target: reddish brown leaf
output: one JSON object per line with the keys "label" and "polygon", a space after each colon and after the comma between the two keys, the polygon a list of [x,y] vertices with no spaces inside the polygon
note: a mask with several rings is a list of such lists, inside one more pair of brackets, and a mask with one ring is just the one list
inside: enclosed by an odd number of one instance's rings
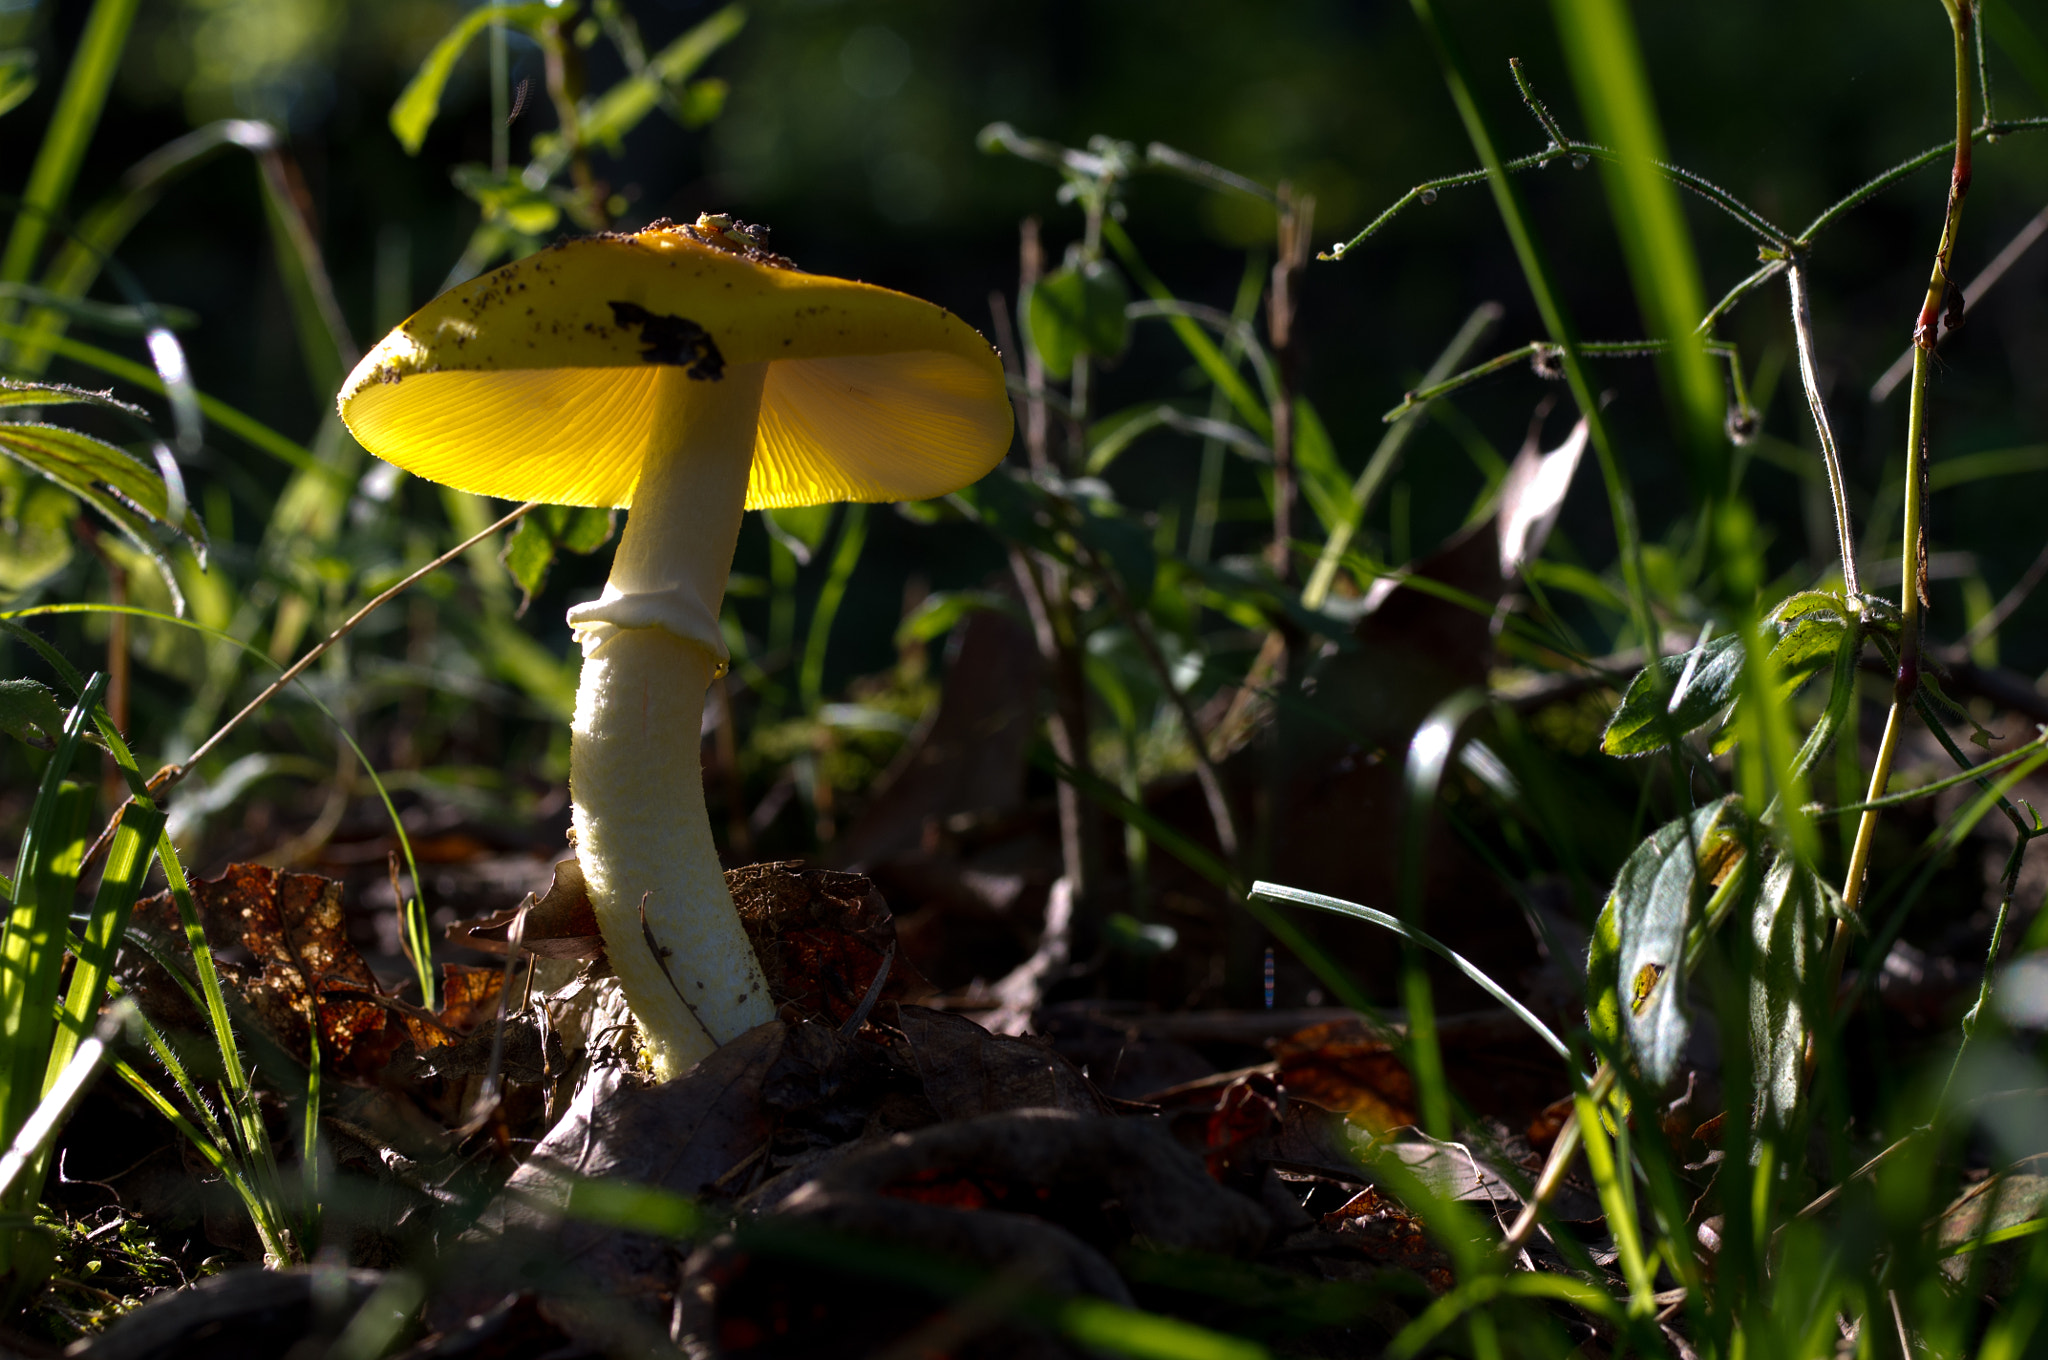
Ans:
{"label": "reddish brown leaf", "polygon": [[[393,1023],[375,978],[347,936],[339,881],[245,863],[230,865],[219,878],[193,880],[191,887],[209,945],[224,958],[220,967],[276,1042],[302,1059],[308,1058],[310,1022],[317,1008],[322,1061],[341,1070],[367,1074],[381,1068],[406,1035],[404,1027]],[[184,940],[175,903],[167,892],[137,904],[136,919],[173,949],[183,952]],[[245,966],[231,959],[238,945],[252,961]]]}
{"label": "reddish brown leaf", "polygon": [[[846,1023],[860,1008],[888,957],[888,972],[876,1001],[894,1003],[924,994],[928,989],[900,955],[891,955],[895,942],[893,918],[878,892],[860,875],[802,868],[800,860],[749,865],[726,872],[727,883],[785,1021],[815,1020],[834,1026]],[[886,1021],[894,1005],[877,1018]]]}
{"label": "reddish brown leaf", "polygon": [[1270,1045],[1279,1065],[1278,1082],[1285,1095],[1344,1115],[1377,1133],[1416,1123],[1414,1080],[1394,1055],[1391,1047],[1363,1022],[1353,1019],[1317,1024]]}
{"label": "reddish brown leaf", "polygon": [[1391,1197],[1369,1186],[1338,1209],[1324,1216],[1321,1225],[1324,1230],[1338,1234],[1350,1248],[1377,1264],[1401,1268],[1420,1276],[1437,1295],[1448,1291],[1454,1283],[1449,1257],[1430,1240],[1420,1220]]}
{"label": "reddish brown leaf", "polygon": [[1205,1162],[1211,1175],[1220,1180],[1251,1153],[1255,1146],[1280,1125],[1285,1097],[1272,1078],[1259,1071],[1245,1075],[1226,1087],[1207,1119],[1203,1131]]}

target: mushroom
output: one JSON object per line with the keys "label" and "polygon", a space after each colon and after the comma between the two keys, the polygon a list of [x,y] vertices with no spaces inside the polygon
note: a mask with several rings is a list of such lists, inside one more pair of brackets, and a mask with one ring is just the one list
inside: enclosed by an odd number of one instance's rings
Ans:
{"label": "mushroom", "polygon": [[498,498],[632,509],[602,596],[568,611],[585,657],[572,727],[571,774],[576,845],[595,915],[658,1076],[675,1075],[776,1011],[726,887],[706,818],[699,754],[704,693],[729,663],[719,617],[743,509],[932,498],[976,481],[1003,457],[1013,421],[999,359],[975,329],[936,305],[876,286],[804,273],[760,247],[761,231],[707,214],[693,223],[570,240],[447,291],[396,328],[357,365],[338,397],[342,420],[370,452],[427,479]]}

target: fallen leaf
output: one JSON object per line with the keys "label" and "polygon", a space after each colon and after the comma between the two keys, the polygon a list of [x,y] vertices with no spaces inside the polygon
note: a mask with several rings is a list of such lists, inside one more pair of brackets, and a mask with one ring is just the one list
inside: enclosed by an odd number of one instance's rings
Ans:
{"label": "fallen leaf", "polygon": [[1044,1108],[1079,1114],[1110,1114],[1110,1105],[1071,1063],[1041,1042],[992,1034],[965,1017],[905,1004],[899,1010],[897,1025],[909,1039],[912,1058],[924,1083],[925,1095],[940,1118],[951,1120],[1022,1108]]}
{"label": "fallen leaf", "polygon": [[[290,1054],[308,1061],[311,1024],[317,1008],[321,1060],[333,1068],[365,1074],[379,1070],[408,1035],[405,1027],[395,1023],[374,975],[347,936],[341,883],[318,875],[290,872],[255,864],[231,864],[218,878],[192,880],[191,889],[208,943],[217,956],[221,973],[246,1002],[267,1033]],[[187,953],[179,912],[169,892],[138,902],[134,919],[174,953]],[[156,986],[144,987],[145,1001],[168,998],[173,985],[161,978]],[[231,958],[238,947],[251,957],[247,965]],[[155,966],[136,959],[135,966],[146,974]],[[174,1003],[170,1013],[183,1019]]]}
{"label": "fallen leaf", "polygon": [[1354,1018],[1315,1025],[1269,1045],[1278,1065],[1277,1082],[1288,1098],[1305,1101],[1346,1116],[1375,1133],[1417,1123],[1414,1079],[1397,1059],[1391,1046],[1363,1021]]}

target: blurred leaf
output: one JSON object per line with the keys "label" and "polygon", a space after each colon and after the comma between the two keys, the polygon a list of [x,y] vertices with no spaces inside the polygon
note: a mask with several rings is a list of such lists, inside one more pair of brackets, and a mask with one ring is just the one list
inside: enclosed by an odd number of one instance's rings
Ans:
{"label": "blurred leaf", "polygon": [[0,51],[0,116],[10,111],[25,100],[37,87],[36,54],[32,49],[16,48]]}
{"label": "blurred leaf", "polygon": [[540,236],[554,230],[562,215],[562,208],[549,193],[529,187],[518,170],[509,170],[502,176],[495,175],[481,164],[461,164],[450,173],[455,186],[477,203],[486,219],[523,235]]}
{"label": "blurred leaf", "polygon": [[1126,913],[1114,912],[1105,919],[1103,927],[1105,940],[1109,947],[1120,952],[1143,958],[1161,955],[1173,950],[1179,942],[1178,933],[1173,926],[1162,923],[1142,921]]}
{"label": "blurred leaf", "polygon": [[927,597],[901,621],[894,640],[899,647],[915,642],[927,642],[946,635],[972,612],[983,610],[1019,617],[1019,611],[1013,599],[994,591],[971,590],[967,591],[935,592]]}
{"label": "blurred leaf", "polygon": [[1703,885],[1721,881],[1739,860],[1743,848],[1736,838],[1742,816],[1737,798],[1731,795],[1664,825],[1645,839],[1627,859],[1598,920],[1588,960],[1589,1006],[1595,1034],[1610,1041],[1625,1032],[1647,1078],[1661,1086],[1674,1076],[1690,1030],[1682,1001],[1688,928]]}
{"label": "blurred leaf", "polygon": [[116,334],[143,335],[154,329],[190,330],[198,325],[197,313],[184,308],[168,306],[137,307],[94,302],[67,296],[28,284],[0,284],[0,298],[13,299],[60,312],[88,326]]}
{"label": "blurred leaf", "polygon": [[1153,592],[1158,563],[1150,532],[1144,525],[1125,517],[1096,514],[1084,510],[1074,526],[1078,536],[1119,575],[1132,599],[1148,600]]}
{"label": "blurred leaf", "polygon": [[729,92],[729,84],[721,79],[713,77],[691,82],[684,87],[678,100],[680,122],[683,127],[694,130],[705,126],[716,120],[722,114]]}
{"label": "blurred leaf", "polygon": [[1042,359],[1050,376],[1065,380],[1080,355],[1112,360],[1123,352],[1129,338],[1129,321],[1125,311],[1130,292],[1120,273],[1106,259],[1066,265],[1050,273],[1031,290],[1024,307],[1026,338]]}
{"label": "blurred leaf", "polygon": [[33,679],[21,678],[0,681],[0,730],[28,744],[46,749],[52,746],[61,732],[64,714],[53,691]]}
{"label": "blurred leaf", "polygon": [[524,594],[518,611],[521,615],[542,587],[558,550],[586,555],[611,540],[617,519],[614,511],[598,508],[544,505],[527,514],[517,525],[499,557]]}
{"label": "blurred leaf", "polygon": [[0,264],[0,282],[24,282],[35,263],[52,220],[63,212],[77,172],[99,121],[140,0],[95,0],[87,17],[20,201],[13,205],[15,216]]}
{"label": "blurred leaf", "polygon": [[1830,891],[1811,870],[1786,857],[1773,866],[1756,904],[1752,927],[1756,958],[1748,979],[1751,1062],[1756,1084],[1755,1114],[1764,1127],[1792,1128],[1803,1084],[1806,1041],[1810,1023],[1825,1018],[1825,930],[1831,915],[1821,905]]}
{"label": "blurred leaf", "polygon": [[[616,152],[622,139],[660,103],[665,90],[675,96],[685,127],[699,126],[716,118],[724,105],[724,83],[710,80],[684,84],[707,59],[742,30],[748,18],[744,5],[732,4],[712,14],[653,56],[639,74],[625,78],[588,104],[579,124],[584,143],[601,144]],[[547,157],[551,148],[544,149],[549,142],[560,143],[558,138],[536,137],[534,144],[536,157]]]}
{"label": "blurred leaf", "polygon": [[1620,0],[1553,0],[1553,12],[1578,97],[1597,139],[1616,149],[1617,156],[1601,161],[1601,171],[1637,302],[1652,334],[1668,342],[1671,349],[1657,358],[1668,389],[1685,416],[1684,427],[1694,460],[1695,486],[1712,486],[1711,458],[1725,450],[1725,393],[1696,328],[1707,307],[1696,254],[1676,186],[1658,169],[1668,156],[1629,7]]}
{"label": "blurred leaf", "polygon": [[1294,406],[1295,430],[1293,453],[1303,493],[1327,533],[1351,520],[1351,479],[1344,471],[1329,433],[1313,405],[1305,398],[1296,398]]}
{"label": "blurred leaf", "polygon": [[1713,639],[1687,653],[1659,659],[1656,663],[1661,679],[1646,668],[1635,677],[1616,710],[1602,739],[1602,751],[1611,756],[1636,756],[1654,753],[1702,726],[1734,701],[1739,691],[1744,659],[1742,639],[1734,633]]}
{"label": "blurred leaf", "polygon": [[499,7],[480,5],[470,11],[434,46],[389,112],[389,125],[409,156],[417,154],[439,109],[443,91],[462,52],[475,37],[494,23],[511,27],[536,28],[556,13],[542,2]]}

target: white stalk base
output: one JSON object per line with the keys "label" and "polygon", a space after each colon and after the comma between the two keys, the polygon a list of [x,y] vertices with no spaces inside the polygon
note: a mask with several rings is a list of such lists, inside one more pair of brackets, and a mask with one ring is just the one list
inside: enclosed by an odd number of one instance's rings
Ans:
{"label": "white stalk base", "polygon": [[[699,757],[703,698],[719,664],[702,645],[650,626],[615,630],[585,657],[572,731],[572,762],[578,856],[610,961],[629,998],[659,1079],[677,1076],[723,1043],[774,1017],[774,1007],[753,949],[732,905],[709,829]],[[659,959],[647,941],[649,934],[668,955]]]}

